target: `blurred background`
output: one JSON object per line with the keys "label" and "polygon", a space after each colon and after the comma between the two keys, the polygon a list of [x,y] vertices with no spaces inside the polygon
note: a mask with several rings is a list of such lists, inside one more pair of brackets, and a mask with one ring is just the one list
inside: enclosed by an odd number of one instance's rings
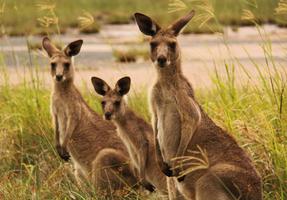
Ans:
{"label": "blurred background", "polygon": [[[235,2],[231,0],[160,0],[154,1],[148,0],[144,1],[132,0],[87,0],[83,1],[71,0],[1,0],[0,14],[1,24],[0,40],[1,50],[5,56],[5,65],[11,67],[29,65],[36,62],[41,65],[46,64],[46,59],[41,53],[41,38],[45,35],[49,35],[58,46],[62,47],[73,40],[81,38],[85,40],[80,56],[76,58],[77,66],[86,68],[81,76],[89,76],[92,72],[88,69],[98,70],[99,76],[111,74],[110,79],[128,70],[139,84],[144,85],[149,82],[140,74],[145,73],[152,78],[154,73],[150,67],[148,38],[144,37],[135,24],[133,16],[134,12],[141,12],[150,16],[163,26],[167,26],[179,17],[192,9],[196,9],[196,17],[187,25],[179,39],[183,54],[184,69],[195,84],[199,83],[203,86],[211,84],[206,70],[213,70],[214,64],[223,60],[227,61],[234,55],[252,71],[253,64],[247,57],[251,57],[260,63],[265,63],[264,51],[260,46],[262,42],[262,33],[272,41],[274,58],[281,63],[285,62],[285,45],[287,36],[285,26],[287,25],[286,2],[277,0],[240,0]],[[257,31],[261,24],[264,28],[260,31]],[[118,70],[110,70],[114,68]]]}

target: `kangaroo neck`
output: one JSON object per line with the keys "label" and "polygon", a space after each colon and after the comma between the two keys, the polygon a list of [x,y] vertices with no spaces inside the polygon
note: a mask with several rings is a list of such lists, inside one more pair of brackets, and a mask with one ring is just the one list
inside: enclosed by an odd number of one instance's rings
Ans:
{"label": "kangaroo neck", "polygon": [[54,85],[54,91],[60,93],[61,93],[71,90],[75,87],[74,85],[73,80],[67,80],[63,82],[55,82]]}
{"label": "kangaroo neck", "polygon": [[123,110],[119,113],[121,114],[118,114],[114,120],[118,126],[125,127],[126,127],[131,120],[130,119],[134,117],[134,114],[132,110],[130,109],[125,105]]}

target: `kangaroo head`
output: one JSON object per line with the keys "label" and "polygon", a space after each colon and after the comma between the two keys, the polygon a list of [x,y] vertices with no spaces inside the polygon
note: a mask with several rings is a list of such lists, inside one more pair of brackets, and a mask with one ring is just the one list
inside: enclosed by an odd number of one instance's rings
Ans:
{"label": "kangaroo head", "polygon": [[135,18],[138,26],[141,32],[146,35],[151,36],[150,44],[151,54],[151,59],[157,67],[162,68],[168,68],[169,66],[173,66],[180,57],[180,51],[177,40],[178,35],[183,28],[193,17],[195,12],[191,11],[186,15],[180,18],[173,23],[167,28],[162,28],[153,20],[149,17],[143,14],[139,13],[135,13]]}
{"label": "kangaroo head", "polygon": [[131,79],[128,77],[124,77],[118,80],[113,90],[105,81],[101,79],[96,77],[92,77],[91,80],[95,90],[97,93],[103,96],[101,103],[104,114],[105,119],[108,120],[115,119],[122,115],[125,111],[125,103],[123,99],[123,96],[129,92],[130,88]]}
{"label": "kangaroo head", "polygon": [[52,43],[48,37],[44,37],[42,43],[42,45],[45,50],[50,58],[51,70],[51,74],[53,78],[56,82],[63,82],[71,80],[73,80],[74,74],[74,69],[72,59],[73,56],[77,55],[80,51],[83,41],[84,40],[78,40],[73,42],[68,45],[62,50],[60,50],[54,45]]}

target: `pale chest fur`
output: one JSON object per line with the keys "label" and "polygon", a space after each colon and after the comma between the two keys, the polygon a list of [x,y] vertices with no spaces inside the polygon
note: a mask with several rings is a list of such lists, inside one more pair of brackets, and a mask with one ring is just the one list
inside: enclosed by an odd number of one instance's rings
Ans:
{"label": "pale chest fur", "polygon": [[181,122],[176,101],[174,89],[172,88],[160,87],[159,89],[153,90],[153,101],[155,101],[157,118],[157,125],[158,133],[157,137],[160,145],[160,147],[164,160],[169,160],[174,157],[175,157],[176,153],[178,147],[180,142]]}
{"label": "pale chest fur", "polygon": [[69,116],[70,117],[72,117],[73,111],[76,106],[75,103],[72,106],[71,103],[68,103],[68,98],[70,97],[65,97],[54,94],[52,94],[51,101],[51,107],[52,113],[57,119],[60,135],[60,144],[62,144],[66,135],[66,131],[68,127]]}

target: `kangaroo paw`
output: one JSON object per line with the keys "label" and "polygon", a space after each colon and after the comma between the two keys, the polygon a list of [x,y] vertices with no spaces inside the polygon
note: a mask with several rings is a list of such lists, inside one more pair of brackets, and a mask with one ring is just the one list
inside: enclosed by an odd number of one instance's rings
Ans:
{"label": "kangaroo paw", "polygon": [[163,168],[162,171],[166,176],[171,177],[173,176],[173,173],[170,166],[166,163],[164,162]]}
{"label": "kangaroo paw", "polygon": [[142,184],[144,188],[150,192],[154,192],[155,191],[155,187],[151,184],[147,182],[143,182]]}
{"label": "kangaroo paw", "polygon": [[186,176],[182,176],[182,177],[177,178],[178,182],[180,182],[184,181],[185,177]]}
{"label": "kangaroo paw", "polygon": [[68,152],[66,151],[68,150],[66,150],[59,145],[58,146],[57,144],[56,149],[59,155],[64,161],[68,161],[70,158],[70,156]]}

